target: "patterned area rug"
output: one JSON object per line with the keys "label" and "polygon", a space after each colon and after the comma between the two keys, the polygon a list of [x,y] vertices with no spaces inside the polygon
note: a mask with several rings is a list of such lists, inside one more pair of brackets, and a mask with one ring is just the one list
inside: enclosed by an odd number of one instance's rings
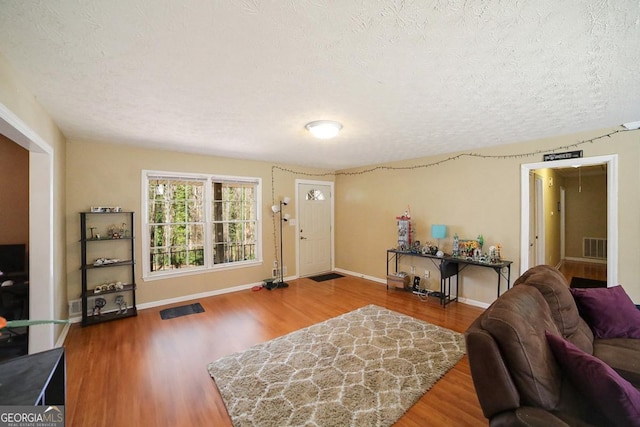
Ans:
{"label": "patterned area rug", "polygon": [[374,305],[370,305],[255,346],[243,352],[227,356],[209,364],[208,369],[220,391],[234,426],[391,426],[440,378],[462,358],[465,352],[463,335]]}

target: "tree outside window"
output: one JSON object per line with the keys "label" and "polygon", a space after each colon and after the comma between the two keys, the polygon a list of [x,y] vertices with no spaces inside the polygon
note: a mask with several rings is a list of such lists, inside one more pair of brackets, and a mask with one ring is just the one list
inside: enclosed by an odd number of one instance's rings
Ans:
{"label": "tree outside window", "polygon": [[222,178],[214,176],[182,177],[164,176],[147,173],[146,179],[147,197],[147,226],[149,247],[148,274],[186,270],[214,268],[218,265],[259,261],[258,219],[259,179]]}

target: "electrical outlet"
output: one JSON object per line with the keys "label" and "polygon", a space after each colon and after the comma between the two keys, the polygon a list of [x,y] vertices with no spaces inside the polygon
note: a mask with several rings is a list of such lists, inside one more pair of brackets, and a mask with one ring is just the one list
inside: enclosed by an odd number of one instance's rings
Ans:
{"label": "electrical outlet", "polygon": [[426,279],[430,278],[430,270],[425,270],[424,278]]}
{"label": "electrical outlet", "polygon": [[[272,270],[272,278],[279,278],[281,273],[280,269],[279,268],[275,268],[273,269]],[[283,266],[282,272],[283,276],[286,276],[287,274],[287,266]]]}

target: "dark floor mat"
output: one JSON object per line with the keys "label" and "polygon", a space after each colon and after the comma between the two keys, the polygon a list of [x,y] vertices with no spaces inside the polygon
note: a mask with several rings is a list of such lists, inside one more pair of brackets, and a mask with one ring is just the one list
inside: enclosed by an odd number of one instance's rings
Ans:
{"label": "dark floor mat", "polygon": [[318,282],[340,278],[345,276],[342,275],[337,273],[336,273],[327,273],[329,274],[324,274],[310,277],[308,278]]}
{"label": "dark floor mat", "polygon": [[607,287],[606,281],[592,279],[577,277],[572,277],[570,288],[592,288]]}
{"label": "dark floor mat", "polygon": [[200,313],[204,312],[204,308],[202,307],[200,303],[195,303],[188,305],[175,307],[167,309],[161,310],[160,313],[162,319],[165,320],[192,314]]}

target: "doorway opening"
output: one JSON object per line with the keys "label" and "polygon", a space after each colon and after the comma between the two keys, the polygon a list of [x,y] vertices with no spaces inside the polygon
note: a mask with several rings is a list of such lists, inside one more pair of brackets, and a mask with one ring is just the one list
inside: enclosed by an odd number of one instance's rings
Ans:
{"label": "doorway opening", "polygon": [[[611,287],[617,283],[618,271],[617,261],[618,247],[618,232],[617,215],[618,209],[617,190],[618,184],[617,155],[606,155],[593,157],[524,164],[521,167],[521,274],[536,264],[547,263],[551,260],[560,259],[560,254],[554,255],[546,251],[543,263],[535,259],[535,222],[534,207],[535,199],[531,193],[535,188],[531,183],[532,177],[540,170],[551,169],[558,172],[563,169],[572,168],[585,168],[599,166],[606,168],[606,236],[604,242],[606,257],[606,270],[607,282]],[[564,195],[561,191],[562,197],[552,203],[547,200],[542,202],[544,215],[559,215],[561,220],[565,210],[563,206]],[[553,178],[546,177],[542,181],[542,186],[553,185]],[[565,232],[561,229],[572,219],[565,217],[564,223],[555,233]],[[558,251],[562,251],[562,244],[558,244]],[[555,231],[547,230],[546,236]]]}
{"label": "doorway opening", "polygon": [[[54,169],[53,162],[54,152],[52,147],[47,143],[33,130],[0,102],[0,133],[29,151],[29,314],[31,319],[54,319],[54,264],[53,249],[54,245],[53,232]],[[54,325],[39,325],[30,328],[28,342],[28,353],[34,353],[54,348]]]}

